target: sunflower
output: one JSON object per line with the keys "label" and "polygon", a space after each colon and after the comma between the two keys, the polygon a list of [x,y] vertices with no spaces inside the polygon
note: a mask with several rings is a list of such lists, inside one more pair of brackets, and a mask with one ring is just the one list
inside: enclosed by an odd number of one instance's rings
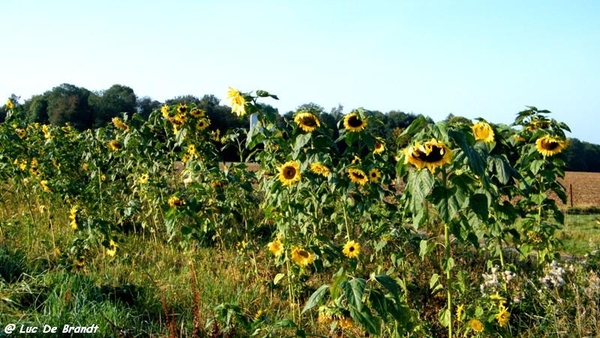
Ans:
{"label": "sunflower", "polygon": [[185,205],[185,202],[178,197],[177,196],[173,196],[169,198],[168,202],[169,206],[173,207],[177,207]]}
{"label": "sunflower", "polygon": [[299,126],[302,130],[306,132],[310,132],[314,131],[317,127],[320,127],[320,122],[318,118],[313,114],[309,112],[305,111],[300,111],[302,112],[298,112],[294,118],[294,120]]}
{"label": "sunflower", "polygon": [[492,128],[488,123],[480,121],[471,126],[476,142],[477,141],[481,140],[485,143],[490,143],[494,142],[494,132]]}
{"label": "sunflower", "polygon": [[302,248],[297,248],[297,247],[292,250],[291,257],[294,262],[299,265],[303,267],[305,267],[313,262],[315,258],[313,254],[309,252]]}
{"label": "sunflower", "polygon": [[510,316],[510,314],[507,309],[503,304],[500,304],[499,309],[499,311],[495,316],[500,326],[501,327],[505,327],[508,323]]}
{"label": "sunflower", "polygon": [[349,258],[356,258],[359,256],[360,252],[360,244],[354,241],[348,241],[344,246],[342,251],[345,256]]}
{"label": "sunflower", "polygon": [[338,323],[342,329],[349,329],[353,327],[353,322],[351,318],[352,317],[342,316],[338,321]]}
{"label": "sunflower", "polygon": [[245,99],[243,95],[238,91],[230,87],[229,88],[227,96],[230,101],[230,104],[232,108],[232,112],[237,114],[240,117],[245,115],[246,113],[245,106],[248,104]]}
{"label": "sunflower", "polygon": [[281,239],[275,239],[275,240],[271,242],[267,245],[270,252],[277,257],[282,255],[284,251],[283,245],[280,240]]}
{"label": "sunflower", "polygon": [[383,140],[383,139],[378,137],[376,141],[374,151],[372,151],[376,154],[380,154],[384,152],[385,150],[385,144]]}
{"label": "sunflower", "polygon": [[531,121],[527,127],[528,132],[529,131],[533,131],[537,129],[548,129],[550,126],[550,121],[548,120],[538,120],[536,121]]}
{"label": "sunflower", "polygon": [[120,118],[116,117],[113,117],[112,120],[113,125],[118,129],[128,132],[129,130],[129,126],[123,122]]}
{"label": "sunflower", "polygon": [[197,156],[198,154],[196,150],[196,149],[195,145],[191,144],[187,146],[187,151],[190,156]]}
{"label": "sunflower", "polygon": [[417,142],[412,146],[409,147],[404,150],[405,158],[405,164],[410,163],[414,165],[419,169],[426,167],[433,173],[436,168],[450,162],[452,157],[452,152],[443,142],[432,139],[430,141],[426,142],[422,145]]}
{"label": "sunflower", "polygon": [[527,140],[521,136],[517,134],[514,134],[513,137],[514,138],[516,142],[524,142]]}
{"label": "sunflower", "polygon": [[330,169],[326,166],[323,164],[319,162],[315,162],[311,164],[311,171],[316,174],[324,176],[326,179],[330,174]]}
{"label": "sunflower", "polygon": [[190,115],[195,118],[200,118],[205,116],[205,111],[201,109],[197,108],[193,108],[190,112]]}
{"label": "sunflower", "polygon": [[17,134],[20,139],[23,139],[26,135],[27,133],[25,129],[17,128],[16,131]]}
{"label": "sunflower", "polygon": [[149,175],[145,173],[141,175],[138,181],[139,181],[140,184],[145,184],[147,183],[149,179]]}
{"label": "sunflower", "polygon": [[41,187],[42,185],[42,190],[45,192],[52,192],[50,188],[49,188],[47,184],[48,184],[48,181],[46,180],[41,180],[40,183]]}
{"label": "sunflower", "polygon": [[51,133],[50,132],[50,127],[47,125],[43,125],[42,127],[42,131],[44,135],[45,139],[51,139],[52,137]]}
{"label": "sunflower", "polygon": [[178,108],[177,109],[178,113],[184,115],[185,115],[188,110],[188,106],[185,104],[179,104]]}
{"label": "sunflower", "polygon": [[459,304],[461,305],[457,306],[456,313],[457,320],[460,321],[463,319],[461,318],[464,311],[464,306],[463,304]]}
{"label": "sunflower", "polygon": [[381,177],[382,176],[380,171],[378,169],[374,168],[369,171],[369,180],[374,183],[378,183]]}
{"label": "sunflower", "polygon": [[472,318],[468,323],[469,327],[475,331],[476,332],[482,332],[483,330],[483,325],[481,321],[475,318]]}
{"label": "sunflower", "polygon": [[352,161],[351,162],[352,165],[359,164],[360,164],[362,160],[360,159],[361,158],[355,155]]}
{"label": "sunflower", "polygon": [[567,145],[567,141],[561,140],[547,135],[540,138],[536,140],[536,147],[537,151],[545,157],[555,155],[561,152],[565,149]]}
{"label": "sunflower", "polygon": [[78,226],[76,218],[78,209],[79,208],[75,205],[76,206],[71,207],[69,217],[70,222],[70,226],[75,230],[78,229]]}
{"label": "sunflower", "polygon": [[79,259],[74,260],[74,265],[79,268],[83,267],[85,264],[85,258],[82,256],[80,256]]}
{"label": "sunflower", "polygon": [[6,103],[6,108],[8,109],[12,109],[14,108],[14,104],[11,99],[8,99]]}
{"label": "sunflower", "polygon": [[113,257],[115,256],[118,245],[111,239],[109,243],[109,248],[106,249],[106,254],[111,257]]}
{"label": "sunflower", "polygon": [[344,119],[344,126],[348,131],[355,132],[359,132],[366,128],[367,124],[366,118],[365,121],[364,119],[363,121],[357,113],[349,113]]}
{"label": "sunflower", "polygon": [[279,169],[280,173],[279,176],[279,180],[285,185],[290,185],[296,182],[300,181],[301,177],[299,165],[298,161],[289,161],[282,165]]}
{"label": "sunflower", "polygon": [[366,184],[368,182],[368,178],[366,174],[362,170],[354,168],[350,168],[349,170],[348,168],[348,175],[350,179],[353,183],[361,185],[361,186]]}
{"label": "sunflower", "polygon": [[196,124],[196,129],[201,131],[202,130],[207,129],[210,124],[210,120],[206,118],[202,118],[198,120]]}
{"label": "sunflower", "polygon": [[161,108],[161,113],[163,117],[163,118],[168,119],[170,115],[169,114],[169,106],[165,104]]}
{"label": "sunflower", "polygon": [[117,151],[122,148],[118,141],[114,140],[112,140],[108,142],[108,148],[113,151]]}

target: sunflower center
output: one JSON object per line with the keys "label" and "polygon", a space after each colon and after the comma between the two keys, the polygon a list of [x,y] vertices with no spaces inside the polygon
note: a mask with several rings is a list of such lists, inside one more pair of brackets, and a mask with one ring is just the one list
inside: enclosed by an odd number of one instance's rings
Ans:
{"label": "sunflower center", "polygon": [[312,116],[308,116],[303,118],[302,117],[301,123],[306,126],[310,127],[314,127],[317,125],[315,120]]}
{"label": "sunflower center", "polygon": [[353,172],[352,174],[356,179],[361,180],[365,178],[361,173]]}
{"label": "sunflower center", "polygon": [[309,255],[307,254],[309,253],[303,250],[302,250],[298,252],[298,255],[305,259],[308,259]]}
{"label": "sunflower center", "polygon": [[283,171],[284,177],[287,179],[292,179],[295,177],[296,173],[296,169],[293,167],[285,167]]}
{"label": "sunflower center", "polygon": [[352,246],[350,246],[348,250],[350,252],[354,252],[355,250],[356,249]]}
{"label": "sunflower center", "polygon": [[354,128],[358,128],[358,127],[362,126],[363,122],[358,116],[351,116],[348,120],[348,125]]}
{"label": "sunflower center", "polygon": [[544,148],[548,150],[553,150],[559,147],[560,145],[559,143],[554,141],[549,141],[551,142],[546,142]]}
{"label": "sunflower center", "polygon": [[420,160],[424,162],[428,162],[432,163],[437,162],[443,159],[444,153],[444,149],[440,147],[434,145],[431,147],[431,151],[427,154],[418,150],[415,153],[415,157]]}

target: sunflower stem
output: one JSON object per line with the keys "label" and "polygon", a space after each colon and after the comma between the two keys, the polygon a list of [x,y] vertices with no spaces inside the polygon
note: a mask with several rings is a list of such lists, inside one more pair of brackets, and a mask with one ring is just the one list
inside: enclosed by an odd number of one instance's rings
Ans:
{"label": "sunflower stem", "polygon": [[[451,257],[450,236],[448,223],[444,221],[444,236],[446,269],[447,289],[448,329],[448,337],[452,338],[452,284],[451,265],[449,264],[449,260]],[[442,169],[443,186],[447,189],[447,174],[445,169]],[[448,195],[444,197],[448,200]]]}
{"label": "sunflower stem", "polygon": [[347,233],[347,235],[346,235],[348,242],[350,239],[350,233],[349,226],[347,218],[346,208],[346,204],[344,203],[342,203],[344,218],[345,225]]}

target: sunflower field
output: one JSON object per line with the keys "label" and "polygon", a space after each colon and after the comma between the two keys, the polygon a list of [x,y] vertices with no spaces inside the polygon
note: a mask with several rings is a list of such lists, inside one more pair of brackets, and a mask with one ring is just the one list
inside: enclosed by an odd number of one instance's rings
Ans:
{"label": "sunflower field", "polygon": [[[532,107],[518,113],[512,126],[485,121],[433,123],[422,117],[397,134],[392,144],[369,128],[382,123],[357,108],[338,122],[338,130],[329,130],[315,111],[301,110],[283,128],[276,123],[276,116],[261,110],[259,101],[277,99],[276,95],[260,90],[247,93],[229,89],[231,112],[240,116],[256,114],[258,122],[250,131],[231,131],[224,135],[210,129],[211,120],[195,105],[164,106],[144,120],[138,115],[113,118],[111,126],[79,132],[70,127],[26,123],[19,105],[9,100],[7,121],[0,124],[0,178],[2,182],[0,213],[0,293],[2,297],[0,323],[26,321],[38,326],[50,321],[63,325],[65,320],[86,321],[63,313],[75,311],[76,282],[115,275],[120,287],[99,287],[120,304],[113,313],[91,297],[76,298],[106,336],[283,337],[485,337],[594,336],[600,328],[600,298],[599,255],[594,251],[583,261],[562,261],[557,233],[566,221],[558,202],[566,203],[566,190],[559,180],[564,177],[565,163],[556,156],[568,146],[565,135],[568,125],[550,118],[550,112]],[[8,265],[24,270],[32,256],[44,261],[33,270],[40,276],[58,270],[73,289],[49,292],[49,277],[36,277],[34,272],[17,274]],[[247,162],[224,163],[219,154],[223,146],[236,146],[247,155]],[[118,295],[141,287],[151,291],[143,306]],[[169,252],[170,263],[152,261],[141,252]],[[206,298],[224,288],[236,289],[237,297]],[[29,298],[16,296],[30,283],[38,285]],[[134,278],[143,268],[148,279],[143,283]],[[171,271],[163,283],[156,276],[160,270]],[[14,259],[17,251],[26,257],[18,265]],[[143,311],[121,313],[137,306]],[[28,250],[32,242],[40,248]]]}

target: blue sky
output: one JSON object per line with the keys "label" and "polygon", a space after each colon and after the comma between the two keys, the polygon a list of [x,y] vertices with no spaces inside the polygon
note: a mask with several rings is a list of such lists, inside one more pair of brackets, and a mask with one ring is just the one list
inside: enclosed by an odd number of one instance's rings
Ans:
{"label": "blue sky", "polygon": [[0,68],[0,99],[5,100],[12,93],[20,95],[23,100],[63,83],[70,83],[96,92],[117,83],[133,88],[138,96],[148,96],[161,101],[177,96],[213,94],[224,100],[228,85],[243,91],[262,89],[279,95],[280,101],[264,101],[284,112],[313,101],[328,110],[342,103],[346,112],[359,107],[386,112],[392,109],[425,114],[438,121],[451,113],[471,118],[482,117],[492,122],[511,123],[517,112],[529,105],[553,111],[553,117],[567,123],[573,131],[569,136],[600,145],[600,135],[594,127],[600,107],[600,2],[596,1],[305,1],[52,1],[4,0],[0,27],[2,46]]}

